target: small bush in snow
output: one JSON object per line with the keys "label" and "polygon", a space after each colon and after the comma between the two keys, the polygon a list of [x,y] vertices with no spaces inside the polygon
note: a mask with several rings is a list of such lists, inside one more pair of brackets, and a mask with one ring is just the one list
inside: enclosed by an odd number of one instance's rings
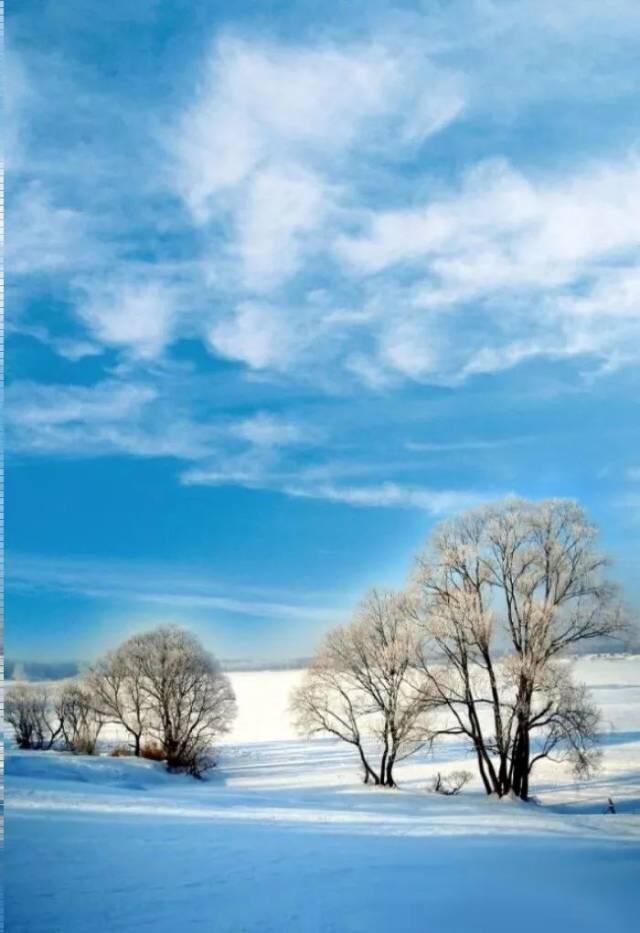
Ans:
{"label": "small bush in snow", "polygon": [[165,761],[165,755],[163,750],[159,743],[151,742],[141,745],[140,750],[140,756],[146,759],[157,761]]}
{"label": "small bush in snow", "polygon": [[431,789],[433,792],[445,795],[457,795],[468,782],[472,779],[472,775],[469,771],[463,770],[457,770],[443,776],[439,771],[433,780]]}
{"label": "small bush in snow", "polygon": [[205,772],[214,769],[216,766],[216,761],[211,755],[202,753],[195,755],[187,770],[189,774],[196,778],[201,778]]}

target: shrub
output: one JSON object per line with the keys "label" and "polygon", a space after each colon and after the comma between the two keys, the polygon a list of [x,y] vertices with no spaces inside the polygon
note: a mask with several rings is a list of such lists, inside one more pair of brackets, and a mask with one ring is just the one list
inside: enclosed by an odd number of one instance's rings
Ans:
{"label": "shrub", "polygon": [[433,792],[445,795],[457,795],[464,786],[472,779],[472,775],[469,771],[463,770],[457,770],[443,777],[439,771],[433,780],[431,788]]}
{"label": "shrub", "polygon": [[6,693],[5,710],[5,718],[13,728],[17,745],[22,749],[35,749],[50,748],[61,731],[62,725],[46,689],[26,684],[22,684],[9,687]]}
{"label": "shrub", "polygon": [[215,768],[216,766],[216,761],[211,755],[203,753],[196,754],[185,770],[192,776],[196,778],[201,779],[204,773]]}
{"label": "shrub", "polygon": [[91,694],[82,683],[69,683],[62,688],[58,700],[58,713],[61,723],[66,748],[76,754],[96,755],[98,737],[104,723],[103,719],[96,709]]}
{"label": "shrub", "polygon": [[127,757],[131,756],[131,751],[127,745],[118,745],[111,750],[110,755],[112,757]]}
{"label": "shrub", "polygon": [[164,761],[166,756],[162,748],[158,743],[152,742],[141,745],[140,752],[141,757],[155,761]]}

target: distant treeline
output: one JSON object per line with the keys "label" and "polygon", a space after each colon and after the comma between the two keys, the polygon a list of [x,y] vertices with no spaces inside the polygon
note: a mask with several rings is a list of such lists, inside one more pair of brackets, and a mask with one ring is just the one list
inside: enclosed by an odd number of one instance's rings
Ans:
{"label": "distant treeline", "polygon": [[[7,660],[5,668],[5,675],[7,680],[54,681],[75,677],[89,667],[89,662],[67,661],[59,661],[55,662],[20,660]],[[265,661],[241,659],[224,659],[220,662],[223,670],[228,671],[251,671],[268,670],[272,671],[301,669],[308,667],[310,658],[301,657],[282,661]]]}
{"label": "distant treeline", "polygon": [[76,676],[88,666],[76,661],[55,661],[57,662],[6,660],[5,675],[8,680],[27,680],[31,681],[50,680],[60,680]]}
{"label": "distant treeline", "polygon": [[220,663],[223,669],[228,672],[241,671],[274,671],[303,669],[307,667],[311,661],[311,657],[302,657],[287,660],[273,661],[265,661],[246,659],[222,659]]}
{"label": "distant treeline", "polygon": [[[90,667],[89,662],[68,661],[48,662],[7,660],[5,667],[5,679],[17,681],[55,681],[76,677]],[[221,669],[227,672],[301,670],[308,668],[311,662],[309,656],[280,661],[265,661],[241,659],[223,659],[220,663]],[[623,641],[604,640],[597,646],[591,646],[591,650],[580,650],[578,645],[573,655],[595,654],[616,655],[627,653],[640,653],[640,643],[636,638]]]}

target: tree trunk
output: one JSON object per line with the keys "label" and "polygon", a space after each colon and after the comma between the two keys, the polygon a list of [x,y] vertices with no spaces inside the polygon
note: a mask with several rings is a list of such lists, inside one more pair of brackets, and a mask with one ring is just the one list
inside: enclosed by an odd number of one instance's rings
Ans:
{"label": "tree trunk", "polygon": [[387,761],[387,750],[385,749],[382,755],[379,772],[380,774],[380,783],[384,786],[386,783]]}
{"label": "tree trunk", "polygon": [[396,785],[393,776],[393,769],[395,762],[395,755],[392,753],[389,757],[387,763],[385,780],[386,786],[393,788],[397,786]]}
{"label": "tree trunk", "polygon": [[373,771],[366,758],[362,746],[358,744],[357,746],[364,772],[364,783],[368,785],[370,777],[375,785],[379,785],[380,780],[377,774]]}
{"label": "tree trunk", "polygon": [[527,800],[529,795],[529,773],[530,741],[528,727],[526,722],[522,720],[519,724],[514,742],[512,764],[513,762],[512,774],[511,789],[521,800]]}

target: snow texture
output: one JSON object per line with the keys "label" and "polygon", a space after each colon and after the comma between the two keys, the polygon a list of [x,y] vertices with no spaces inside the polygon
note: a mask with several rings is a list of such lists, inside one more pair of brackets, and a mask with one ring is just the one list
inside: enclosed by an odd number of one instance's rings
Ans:
{"label": "snow texture", "polygon": [[[444,797],[426,791],[435,772],[474,767],[462,744],[453,740],[398,766],[398,791],[361,786],[352,750],[329,739],[303,741],[293,734],[287,711],[288,695],[300,671],[232,673],[240,714],[233,734],[220,747],[220,765],[203,781],[166,774],[161,764],[129,758],[77,757],[61,753],[7,751],[6,922],[11,933],[103,933],[203,931],[214,933],[387,933],[464,933],[489,929],[494,933],[635,931],[640,904],[640,657],[597,658],[575,661],[575,676],[588,682],[603,713],[603,767],[593,780],[577,782],[566,772],[547,764],[534,777],[537,804],[487,799],[475,781],[458,797]],[[604,813],[610,796],[617,813]]]}

